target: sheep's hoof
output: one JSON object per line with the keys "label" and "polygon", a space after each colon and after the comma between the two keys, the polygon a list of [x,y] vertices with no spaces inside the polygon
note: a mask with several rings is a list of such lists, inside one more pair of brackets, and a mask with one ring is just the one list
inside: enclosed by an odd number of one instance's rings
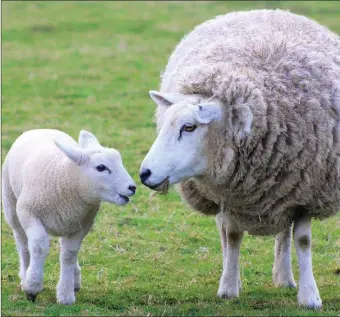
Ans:
{"label": "sheep's hoof", "polygon": [[277,282],[274,281],[274,283],[275,287],[279,288],[283,287],[281,288],[297,288],[297,286],[295,282],[293,281]]}
{"label": "sheep's hoof", "polygon": [[217,296],[222,299],[226,299],[229,300],[240,297],[236,294],[218,294]]}
{"label": "sheep's hoof", "polygon": [[34,294],[27,292],[26,293],[26,298],[28,301],[35,302],[37,295],[38,294]]}
{"label": "sheep's hoof", "polygon": [[76,292],[80,291],[80,287],[74,287],[74,292]]}
{"label": "sheep's hoof", "polygon": [[239,297],[239,290],[237,289],[235,290],[223,288],[221,287],[218,291],[217,295],[219,298],[226,299],[231,299]]}

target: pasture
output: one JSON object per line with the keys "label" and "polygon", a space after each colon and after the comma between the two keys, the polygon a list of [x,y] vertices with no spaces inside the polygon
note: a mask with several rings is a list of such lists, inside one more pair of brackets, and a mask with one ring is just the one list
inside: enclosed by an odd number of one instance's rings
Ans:
{"label": "pasture", "polygon": [[[340,34],[340,1],[302,1],[156,2],[62,2],[22,2],[2,2],[2,162],[12,143],[23,131],[38,128],[57,128],[77,139],[81,128],[93,132],[102,144],[120,150],[125,166],[137,183],[137,193],[125,208],[103,203],[94,227],[84,241],[79,256],[82,273],[82,287],[73,306],[61,306],[56,303],[55,290],[59,274],[59,248],[57,238],[52,238],[50,252],[45,265],[44,289],[34,303],[28,302],[19,287],[18,258],[11,230],[2,217],[1,230],[1,268],[2,272],[1,311],[5,316],[36,315],[125,315],[176,315],[199,316],[216,315],[281,316],[333,316],[340,313],[340,214],[323,222],[313,221],[313,259],[314,273],[323,303],[322,311],[308,311],[297,307],[297,289],[275,289],[271,277],[274,237],[254,237],[246,234],[242,243],[240,264],[243,287],[240,298],[228,301],[216,297],[222,265],[220,241],[214,218],[204,216],[192,211],[183,203],[174,188],[167,196],[158,195],[151,197],[151,192],[139,182],[138,172],[140,165],[156,136],[153,115],[155,106],[148,94],[149,90],[159,88],[160,73],[166,65],[169,56],[180,39],[196,25],[213,17],[230,11],[280,7],[312,18]],[[294,277],[298,282],[298,269],[294,246],[292,247]]]}

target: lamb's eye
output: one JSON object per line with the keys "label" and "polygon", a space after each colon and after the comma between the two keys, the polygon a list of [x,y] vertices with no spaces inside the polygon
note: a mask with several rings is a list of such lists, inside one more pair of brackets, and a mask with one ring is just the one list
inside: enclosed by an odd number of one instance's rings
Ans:
{"label": "lamb's eye", "polygon": [[105,165],[101,164],[97,166],[96,169],[97,171],[102,172],[107,169]]}
{"label": "lamb's eye", "polygon": [[194,125],[184,125],[183,128],[184,131],[189,132],[193,132],[196,128],[198,126]]}

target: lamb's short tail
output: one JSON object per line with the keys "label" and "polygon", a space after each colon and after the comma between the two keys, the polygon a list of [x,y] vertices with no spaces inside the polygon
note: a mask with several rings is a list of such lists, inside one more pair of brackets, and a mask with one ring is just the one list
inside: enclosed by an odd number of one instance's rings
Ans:
{"label": "lamb's short tail", "polygon": [[10,183],[8,172],[8,163],[6,158],[2,168],[1,179],[2,177],[1,188],[1,202],[6,221],[13,227],[13,226],[18,225],[18,220],[16,214],[16,201],[17,201],[11,186]]}

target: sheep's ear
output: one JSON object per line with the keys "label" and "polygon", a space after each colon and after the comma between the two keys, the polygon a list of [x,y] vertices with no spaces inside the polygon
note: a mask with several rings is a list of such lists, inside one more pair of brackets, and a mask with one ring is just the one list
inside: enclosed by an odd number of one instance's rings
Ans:
{"label": "sheep's ear", "polygon": [[240,105],[232,109],[231,121],[233,134],[236,140],[239,141],[245,138],[251,131],[251,127],[253,120],[253,114],[251,110],[248,106],[244,105]]}
{"label": "sheep's ear", "polygon": [[69,144],[67,144],[59,140],[54,139],[54,142],[59,149],[70,159],[75,163],[78,165],[81,165],[86,163],[88,158],[86,154],[81,149]]}
{"label": "sheep's ear", "polygon": [[186,96],[182,94],[176,93],[162,93],[155,91],[152,90],[148,92],[150,96],[155,103],[160,106],[168,107],[174,104],[183,100]]}
{"label": "sheep's ear", "polygon": [[206,103],[204,104],[199,104],[194,106],[194,115],[197,121],[202,124],[209,124],[211,121],[220,120],[222,119],[222,108],[219,104],[215,103]]}
{"label": "sheep's ear", "polygon": [[95,148],[102,147],[96,137],[91,133],[87,131],[83,130],[81,130],[79,134],[78,143],[79,144],[81,148]]}

